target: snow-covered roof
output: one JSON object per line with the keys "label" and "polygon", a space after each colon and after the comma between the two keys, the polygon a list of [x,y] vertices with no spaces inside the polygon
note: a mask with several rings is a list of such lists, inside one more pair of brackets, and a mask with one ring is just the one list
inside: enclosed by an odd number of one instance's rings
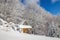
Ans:
{"label": "snow-covered roof", "polygon": [[27,25],[19,25],[19,28],[33,28],[31,26]]}

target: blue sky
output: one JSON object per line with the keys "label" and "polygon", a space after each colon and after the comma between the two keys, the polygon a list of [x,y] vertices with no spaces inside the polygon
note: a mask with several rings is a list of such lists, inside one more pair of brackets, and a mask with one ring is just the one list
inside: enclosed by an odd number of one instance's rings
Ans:
{"label": "blue sky", "polygon": [[40,0],[40,6],[41,6],[46,9],[46,10],[50,12],[54,15],[60,14],[60,0]]}
{"label": "blue sky", "polygon": [[[51,14],[55,15],[60,14],[60,0],[40,0],[39,3],[39,5],[45,9],[45,10],[50,12]],[[24,1],[26,0],[22,0],[22,2]],[[32,1],[36,1],[38,0],[34,0]]]}

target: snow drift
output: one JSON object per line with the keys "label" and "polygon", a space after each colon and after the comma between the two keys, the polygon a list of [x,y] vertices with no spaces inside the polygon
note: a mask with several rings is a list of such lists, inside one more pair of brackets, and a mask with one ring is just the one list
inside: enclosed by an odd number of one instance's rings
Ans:
{"label": "snow drift", "polygon": [[55,38],[43,36],[32,35],[21,33],[15,32],[17,31],[13,32],[9,31],[10,32],[1,31],[0,29],[0,40],[60,40],[59,38]]}

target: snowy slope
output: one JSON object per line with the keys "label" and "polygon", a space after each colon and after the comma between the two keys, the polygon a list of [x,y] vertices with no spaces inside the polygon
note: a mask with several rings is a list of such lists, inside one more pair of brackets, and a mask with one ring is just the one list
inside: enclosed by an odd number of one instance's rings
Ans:
{"label": "snowy slope", "polygon": [[0,40],[60,40],[59,38],[51,38],[53,37],[49,38],[51,37],[40,36],[32,35],[21,33],[16,32],[12,31],[14,32],[10,31],[8,32],[2,31],[0,29]]}

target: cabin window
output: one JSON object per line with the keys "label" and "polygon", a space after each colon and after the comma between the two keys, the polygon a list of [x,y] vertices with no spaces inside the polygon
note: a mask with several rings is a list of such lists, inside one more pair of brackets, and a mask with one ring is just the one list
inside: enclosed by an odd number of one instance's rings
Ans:
{"label": "cabin window", "polygon": [[27,21],[26,23],[25,21],[23,25],[28,25]]}

